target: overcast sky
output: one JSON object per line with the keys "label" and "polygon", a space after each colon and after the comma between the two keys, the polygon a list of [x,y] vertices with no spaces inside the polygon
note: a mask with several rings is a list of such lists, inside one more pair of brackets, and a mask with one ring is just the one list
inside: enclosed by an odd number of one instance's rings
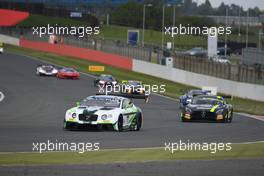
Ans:
{"label": "overcast sky", "polygon": [[[251,8],[256,6],[259,7],[259,8],[264,10],[264,0],[210,0],[211,3],[213,7],[217,7],[218,6],[223,2],[226,4],[231,4],[233,3],[239,5],[239,4],[243,6],[245,8],[251,7]],[[205,1],[206,0],[192,0],[198,2],[199,2],[199,4]]]}

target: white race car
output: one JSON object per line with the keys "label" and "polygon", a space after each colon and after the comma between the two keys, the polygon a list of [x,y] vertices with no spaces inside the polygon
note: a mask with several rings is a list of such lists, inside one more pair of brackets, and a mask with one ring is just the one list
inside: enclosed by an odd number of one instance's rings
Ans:
{"label": "white race car", "polygon": [[44,75],[47,76],[56,76],[58,72],[58,71],[54,66],[50,65],[41,65],[37,67],[36,74],[40,76]]}
{"label": "white race car", "polygon": [[76,129],[80,127],[96,127],[97,129],[101,129],[105,127],[116,131],[130,130],[135,131],[139,131],[142,126],[143,117],[141,109],[133,104],[130,99],[118,96],[100,95],[93,95],[95,96],[90,96],[84,99],[81,103],[77,103],[77,106],[67,110],[65,115],[64,122],[64,129]]}

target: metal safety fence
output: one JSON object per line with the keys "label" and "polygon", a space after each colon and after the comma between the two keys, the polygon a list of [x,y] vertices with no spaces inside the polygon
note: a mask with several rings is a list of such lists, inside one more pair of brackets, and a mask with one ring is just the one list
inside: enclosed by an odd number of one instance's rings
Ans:
{"label": "metal safety fence", "polygon": [[[228,64],[216,62],[210,60],[206,58],[202,58],[187,56],[182,55],[172,54],[173,60],[173,67],[184,70],[192,72],[236,81],[257,84],[264,84],[264,69],[260,67],[246,65],[244,64]],[[60,42],[63,42],[65,44],[71,45],[79,47],[92,49],[120,55],[129,57],[135,59],[141,60],[158,64],[162,64],[161,60],[165,57],[164,52],[157,48],[152,47],[148,47],[134,46],[118,40],[113,40],[105,39],[97,37],[86,37],[80,38],[76,36],[62,36]],[[32,35],[32,31],[27,29],[15,28],[10,29],[4,28],[0,28],[0,33],[9,35],[17,37],[22,37],[26,39],[38,41],[48,41],[49,37],[46,35],[40,38],[40,37]]]}
{"label": "metal safety fence", "polygon": [[236,81],[249,83],[258,84],[264,84],[264,70],[259,67],[254,67],[246,65],[240,64],[232,64],[215,62],[208,59],[186,56],[177,56],[177,54],[174,58],[174,67],[188,71],[202,74],[221,78]]}

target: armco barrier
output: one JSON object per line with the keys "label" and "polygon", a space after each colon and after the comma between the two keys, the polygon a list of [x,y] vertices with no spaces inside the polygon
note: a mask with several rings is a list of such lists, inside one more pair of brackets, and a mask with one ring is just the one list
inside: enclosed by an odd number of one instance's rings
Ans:
{"label": "armco barrier", "polygon": [[39,42],[22,39],[20,39],[19,45],[20,47],[33,49],[46,52],[49,52],[65,56],[77,57],[78,58],[93,61],[112,66],[128,70],[132,70],[132,60],[131,58],[103,52],[84,48],[80,48],[72,46],[60,44],[52,44],[45,42]]}
{"label": "armco barrier", "polygon": [[0,34],[0,42],[12,45],[19,46],[19,39],[14,37],[12,37],[5,35]]}
{"label": "armco barrier", "polygon": [[173,68],[138,60],[133,60],[133,69],[131,70],[138,72],[162,78],[168,80],[180,83],[197,87],[210,86],[217,87],[218,91],[219,92],[243,98],[246,98],[260,101],[264,101],[264,86],[262,85],[251,84],[233,81],[228,80],[209,76],[195,73],[186,71],[179,69]]}

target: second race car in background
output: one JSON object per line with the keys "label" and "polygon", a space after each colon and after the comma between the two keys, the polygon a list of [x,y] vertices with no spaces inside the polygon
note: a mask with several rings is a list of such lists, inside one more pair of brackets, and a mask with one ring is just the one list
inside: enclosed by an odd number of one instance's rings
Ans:
{"label": "second race car in background", "polygon": [[74,69],[72,68],[62,68],[62,69],[58,71],[57,77],[61,79],[79,79],[80,77],[80,73]]}
{"label": "second race car in background", "polygon": [[36,70],[36,74],[40,76],[44,75],[47,76],[56,76],[58,72],[58,71],[54,66],[50,65],[42,65],[38,66]]}
{"label": "second race car in background", "polygon": [[191,102],[183,109],[182,110],[181,114],[181,118],[183,122],[190,121],[216,121],[220,122],[231,123],[232,121],[233,113],[233,109],[232,105],[227,102],[224,98],[220,96],[205,95],[201,95],[193,98]]}
{"label": "second race car in background", "polygon": [[142,82],[134,80],[123,80],[121,86],[121,93],[135,95],[143,96],[145,100],[145,102],[148,102],[149,100],[149,94],[147,89],[146,91],[146,89],[142,83]]}
{"label": "second race car in background", "polygon": [[117,85],[118,82],[116,78],[111,75],[103,74],[101,74],[98,78],[94,80],[94,86],[101,86],[105,87],[106,85],[113,86]]}

